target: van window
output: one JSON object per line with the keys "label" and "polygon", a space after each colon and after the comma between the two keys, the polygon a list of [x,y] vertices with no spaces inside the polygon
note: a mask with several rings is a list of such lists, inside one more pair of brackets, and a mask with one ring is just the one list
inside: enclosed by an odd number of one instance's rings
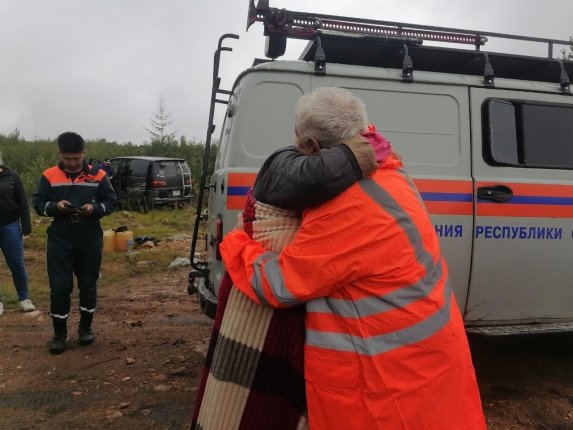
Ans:
{"label": "van window", "polygon": [[298,99],[303,95],[303,91],[299,84],[279,82],[269,80],[256,83],[254,87],[242,93],[237,105],[237,114],[233,122],[237,121],[235,128],[236,133],[230,138],[237,139],[241,146],[232,143],[225,156],[227,167],[259,168],[267,157],[275,150],[294,143],[294,108]]}
{"label": "van window", "polygon": [[519,167],[573,169],[573,107],[569,105],[549,104],[533,102],[491,99],[486,102],[484,112],[484,158],[490,165],[502,165]]}
{"label": "van window", "polygon": [[224,120],[220,137],[219,142],[219,146],[218,151],[216,157],[215,166],[215,170],[222,168],[222,163],[225,158],[228,147],[229,139],[231,132],[231,125],[233,122],[232,117],[226,115]]}
{"label": "van window", "polygon": [[516,108],[512,103],[500,100],[490,101],[489,107],[487,127],[488,127],[489,145],[492,160],[498,163],[510,165],[519,165],[518,152],[516,117]]}

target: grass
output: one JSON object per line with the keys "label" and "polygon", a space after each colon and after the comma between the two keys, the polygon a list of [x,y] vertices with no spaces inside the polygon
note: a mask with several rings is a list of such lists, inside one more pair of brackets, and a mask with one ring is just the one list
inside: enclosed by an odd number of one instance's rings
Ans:
{"label": "grass", "polygon": [[[189,257],[190,241],[180,242],[175,246],[165,243],[166,239],[178,234],[184,234],[191,235],[195,218],[195,207],[189,206],[183,209],[157,209],[146,214],[135,212],[117,211],[101,220],[103,230],[114,228],[124,225],[134,232],[134,237],[143,236],[153,236],[164,243],[156,248],[140,250],[136,249],[132,252],[116,252],[104,255],[101,269],[102,279],[98,284],[98,288],[105,288],[112,285],[120,284],[125,280],[151,273],[168,270],[168,264],[177,257]],[[43,303],[49,303],[49,289],[46,268],[46,230],[51,222],[50,218],[40,217],[32,215],[33,230],[31,235],[25,239],[25,261],[28,273],[30,297],[34,302]],[[3,257],[0,261],[0,293],[6,305],[14,305],[18,300],[9,270]]]}

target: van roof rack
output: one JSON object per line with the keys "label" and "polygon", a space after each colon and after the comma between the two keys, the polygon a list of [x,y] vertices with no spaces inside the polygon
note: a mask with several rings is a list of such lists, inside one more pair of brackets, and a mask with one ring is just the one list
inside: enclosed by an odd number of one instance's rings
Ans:
{"label": "van roof rack", "polygon": [[255,7],[254,0],[249,0],[249,9],[247,23],[247,30],[254,22],[263,22],[266,36],[301,39],[313,39],[319,34],[326,32],[334,32],[342,34],[367,35],[382,39],[419,44],[424,40],[474,45],[478,49],[487,42],[487,38],[477,32],[394,22],[301,12],[269,7],[269,0],[259,0]]}
{"label": "van roof rack", "polygon": [[249,6],[247,22],[247,29],[256,22],[262,22],[264,26],[264,35],[269,36],[310,40],[321,34],[334,32],[340,34],[369,36],[387,40],[392,39],[403,42],[415,42],[419,44],[425,40],[439,42],[475,45],[476,51],[487,42],[489,37],[534,42],[547,44],[548,51],[548,58],[552,58],[554,45],[564,45],[573,46],[573,41],[533,37],[473,30],[423,25],[399,22],[368,19],[294,11],[270,7],[269,0],[258,0],[256,7],[254,0],[249,0]]}
{"label": "van roof rack", "polygon": [[[263,22],[264,33],[267,37],[265,51],[267,57],[274,59],[285,54],[287,38],[310,40],[299,60],[315,61],[315,74],[326,75],[326,52],[330,62],[379,67],[402,68],[403,82],[413,82],[414,60],[417,70],[476,75],[483,75],[485,87],[494,87],[495,76],[517,79],[547,82],[559,82],[559,89],[564,94],[570,94],[570,76],[573,72],[573,62],[553,58],[554,45],[573,46],[573,41],[532,37],[491,32],[414,24],[292,11],[270,7],[269,0],[259,0],[256,5],[254,0],[249,0],[247,29],[256,22]],[[480,48],[486,44],[488,37],[547,44],[547,58],[482,52]],[[476,51],[433,46],[421,46],[426,41],[473,45]]]}

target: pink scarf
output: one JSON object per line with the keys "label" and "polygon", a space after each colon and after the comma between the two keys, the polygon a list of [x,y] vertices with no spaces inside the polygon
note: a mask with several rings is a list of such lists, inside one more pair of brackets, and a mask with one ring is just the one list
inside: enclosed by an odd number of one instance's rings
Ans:
{"label": "pink scarf", "polygon": [[369,131],[360,134],[364,137],[369,141],[372,146],[374,150],[377,162],[381,165],[391,153],[392,147],[389,141],[383,136],[379,133],[374,130],[369,125]]}

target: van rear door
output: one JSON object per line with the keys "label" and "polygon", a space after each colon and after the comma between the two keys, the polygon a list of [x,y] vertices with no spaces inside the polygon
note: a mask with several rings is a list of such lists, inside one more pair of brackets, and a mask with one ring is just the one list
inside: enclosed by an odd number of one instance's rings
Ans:
{"label": "van rear door", "polygon": [[548,94],[473,88],[471,92],[471,108],[473,155],[473,172],[475,183],[476,220],[471,279],[466,318],[470,322],[521,322],[573,318],[573,289],[571,285],[573,277],[573,171],[573,105],[570,97]]}

